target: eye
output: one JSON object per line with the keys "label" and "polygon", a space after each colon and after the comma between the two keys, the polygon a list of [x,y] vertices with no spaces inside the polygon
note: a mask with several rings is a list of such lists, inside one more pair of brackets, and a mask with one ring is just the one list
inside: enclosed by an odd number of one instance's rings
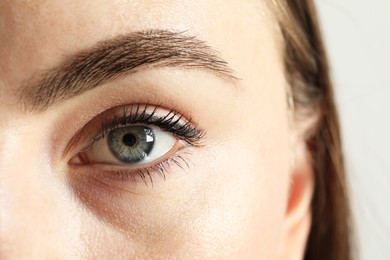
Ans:
{"label": "eye", "polygon": [[135,125],[131,125],[110,130],[104,137],[94,143],[83,152],[83,156],[82,158],[84,162],[99,164],[122,165],[139,165],[153,162],[164,156],[166,154],[173,148],[177,140],[171,133],[166,132],[155,126]]}
{"label": "eye", "polygon": [[186,119],[182,114],[174,110],[167,110],[158,106],[137,104],[115,107],[102,112],[93,118],[83,127],[77,133],[71,140],[66,150],[69,155],[69,171],[73,177],[87,177],[94,181],[112,183],[112,182],[128,184],[127,179],[134,182],[143,181],[146,185],[148,180],[153,184],[152,178],[157,175],[166,180],[166,174],[174,170],[175,165],[180,169],[189,168],[192,154],[195,148],[203,146],[204,130],[198,128],[190,119]]}
{"label": "eye", "polygon": [[71,176],[89,179],[94,182],[104,182],[110,186],[124,185],[128,187],[130,181],[136,183],[140,181],[147,184],[149,180],[153,184],[154,175],[160,176],[165,180],[167,174],[175,171],[175,164],[180,169],[189,168],[192,154],[196,147],[202,147],[205,131],[197,127],[190,119],[186,119],[182,114],[174,110],[167,110],[158,106],[137,104],[115,107],[102,112],[90,120],[71,140],[66,150],[70,154],[68,163]]}

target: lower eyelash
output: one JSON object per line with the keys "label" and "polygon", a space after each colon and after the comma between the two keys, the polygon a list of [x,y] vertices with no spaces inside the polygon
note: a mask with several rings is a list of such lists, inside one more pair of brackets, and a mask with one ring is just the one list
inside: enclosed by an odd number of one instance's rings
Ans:
{"label": "lower eyelash", "polygon": [[127,170],[109,171],[103,174],[110,175],[110,179],[114,178],[114,180],[125,181],[131,181],[136,182],[137,177],[141,178],[145,185],[149,187],[148,183],[150,183],[153,188],[154,183],[153,179],[156,174],[165,180],[166,180],[166,176],[169,172],[169,170],[174,164],[183,170],[190,168],[191,160],[186,156],[191,154],[188,152],[182,152],[179,154],[174,155],[166,160],[159,163],[153,166],[138,169],[134,170]]}

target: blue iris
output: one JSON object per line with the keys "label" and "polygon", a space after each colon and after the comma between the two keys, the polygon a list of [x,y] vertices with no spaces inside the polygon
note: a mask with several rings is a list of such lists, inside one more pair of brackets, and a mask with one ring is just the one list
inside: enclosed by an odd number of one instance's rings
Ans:
{"label": "blue iris", "polygon": [[129,126],[115,129],[110,131],[107,136],[107,143],[109,148],[111,152],[118,160],[122,162],[131,164],[138,163],[148,157],[152,150],[154,146],[155,141],[155,137],[154,133],[152,129],[145,126]]}

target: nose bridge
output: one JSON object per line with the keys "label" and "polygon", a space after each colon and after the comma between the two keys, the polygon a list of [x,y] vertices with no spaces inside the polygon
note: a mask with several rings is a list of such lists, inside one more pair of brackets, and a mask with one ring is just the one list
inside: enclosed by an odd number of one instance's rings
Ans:
{"label": "nose bridge", "polygon": [[40,150],[36,140],[28,135],[17,131],[7,131],[1,136],[0,148],[0,255],[3,259],[25,257],[47,257],[47,252],[52,251],[52,245],[50,237],[54,234],[58,220],[58,208],[56,208],[55,196],[50,184],[50,168],[44,158],[44,156]]}

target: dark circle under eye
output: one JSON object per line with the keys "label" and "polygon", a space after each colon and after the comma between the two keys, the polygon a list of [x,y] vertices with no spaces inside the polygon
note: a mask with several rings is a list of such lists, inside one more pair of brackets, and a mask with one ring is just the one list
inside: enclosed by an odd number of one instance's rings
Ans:
{"label": "dark circle under eye", "polygon": [[118,160],[122,162],[131,164],[137,163],[141,161],[147,157],[151,152],[154,146],[155,140],[155,136],[153,131],[151,128],[144,126],[129,126],[112,130],[108,133],[107,138],[107,144],[111,152]]}

